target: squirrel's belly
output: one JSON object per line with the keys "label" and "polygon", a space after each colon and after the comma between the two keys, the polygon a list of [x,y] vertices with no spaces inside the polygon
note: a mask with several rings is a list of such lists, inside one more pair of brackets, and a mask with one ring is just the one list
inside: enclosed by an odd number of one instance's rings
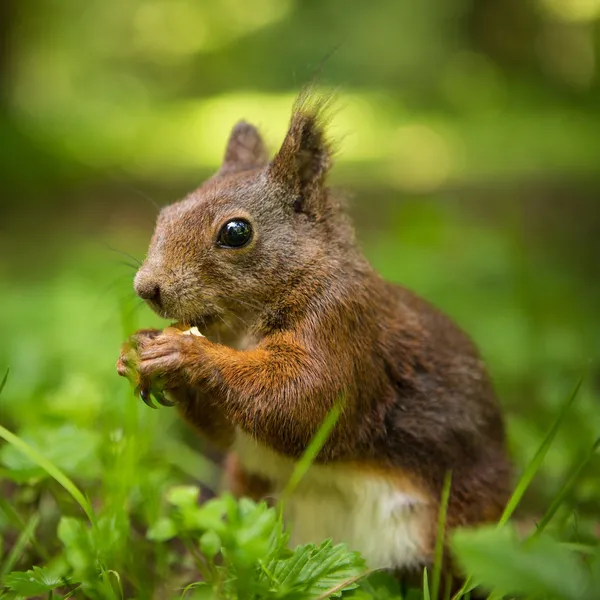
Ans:
{"label": "squirrel's belly", "polygon": [[[422,564],[430,558],[432,521],[436,517],[427,496],[411,485],[402,485],[403,478],[373,473],[356,466],[336,465],[312,465],[286,504],[285,512],[291,534],[291,545],[319,542],[330,538],[336,543],[344,543],[352,550],[359,550],[371,568],[408,568]],[[294,462],[258,443],[245,433],[238,433],[234,449],[241,465],[247,472],[262,476],[273,482],[276,494],[284,488],[294,468]]]}

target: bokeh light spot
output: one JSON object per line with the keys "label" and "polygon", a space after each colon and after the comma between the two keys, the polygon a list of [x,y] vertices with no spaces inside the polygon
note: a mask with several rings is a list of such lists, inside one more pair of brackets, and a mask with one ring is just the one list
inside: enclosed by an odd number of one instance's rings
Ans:
{"label": "bokeh light spot", "polygon": [[579,22],[591,21],[597,19],[600,15],[600,0],[540,0],[542,7],[554,17],[564,21]]}
{"label": "bokeh light spot", "polygon": [[453,165],[451,148],[447,139],[428,125],[422,124],[410,124],[399,127],[394,138],[394,151],[390,165],[390,173],[394,182],[401,188],[416,192],[428,192],[437,189],[449,179]]}

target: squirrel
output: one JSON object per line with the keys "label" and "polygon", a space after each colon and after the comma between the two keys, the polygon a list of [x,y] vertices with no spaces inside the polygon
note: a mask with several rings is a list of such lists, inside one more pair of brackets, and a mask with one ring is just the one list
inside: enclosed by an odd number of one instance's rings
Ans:
{"label": "squirrel", "polygon": [[234,494],[258,499],[278,495],[288,481],[295,464],[330,411],[341,401],[341,413],[324,446],[284,507],[294,544],[317,542],[330,538],[362,553],[369,566],[407,572],[433,564],[441,495],[447,473],[452,473],[446,525],[448,529],[495,521],[500,517],[510,493],[511,477],[503,420],[490,377],[474,343],[451,319],[409,290],[380,278],[360,250],[342,195],[326,185],[334,154],[326,133],[327,101],[302,94],[295,104],[288,130],[279,150],[271,161],[258,129],[242,120],[232,128],[220,170],[184,199],[161,209],[146,258],[135,277],[134,290],[159,316],[200,330],[203,335],[181,335],[181,325],[137,332],[124,344],[117,365],[118,374],[134,380],[146,401],[152,389],[158,402],[168,404],[162,389],[186,421],[226,453],[226,485]]}

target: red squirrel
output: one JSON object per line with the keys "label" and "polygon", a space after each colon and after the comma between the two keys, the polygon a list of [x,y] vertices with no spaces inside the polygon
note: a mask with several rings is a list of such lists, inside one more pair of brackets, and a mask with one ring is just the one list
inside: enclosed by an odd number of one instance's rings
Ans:
{"label": "red squirrel", "polygon": [[446,316],[406,288],[384,281],[366,260],[356,242],[343,198],[326,184],[332,161],[331,145],[326,136],[323,102],[305,96],[296,103],[285,139],[272,161],[256,128],[242,120],[232,129],[220,170],[186,198],[161,210],[146,258],[135,277],[134,290],[160,316],[200,330],[205,336],[182,335],[179,326],[137,332],[124,346],[116,368],[120,375],[135,379],[146,400],[149,389],[165,405],[164,391],[186,421],[227,453],[227,487],[236,494],[258,498],[277,495],[287,483],[294,466],[333,406],[342,398],[342,413],[325,445],[285,506],[294,543],[318,542],[329,537],[361,552],[371,568],[413,569],[432,564],[442,486],[447,472],[452,472],[447,522],[449,528],[492,521],[499,517],[509,496],[511,475],[502,416],[486,368],[470,338]]}

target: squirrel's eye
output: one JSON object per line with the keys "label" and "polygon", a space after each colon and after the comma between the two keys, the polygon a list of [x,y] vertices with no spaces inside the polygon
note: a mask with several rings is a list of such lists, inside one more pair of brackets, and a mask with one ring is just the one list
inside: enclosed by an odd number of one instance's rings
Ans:
{"label": "squirrel's eye", "polygon": [[247,244],[252,239],[252,229],[250,223],[243,219],[233,219],[224,224],[219,233],[218,242],[220,246],[231,248],[239,248]]}

